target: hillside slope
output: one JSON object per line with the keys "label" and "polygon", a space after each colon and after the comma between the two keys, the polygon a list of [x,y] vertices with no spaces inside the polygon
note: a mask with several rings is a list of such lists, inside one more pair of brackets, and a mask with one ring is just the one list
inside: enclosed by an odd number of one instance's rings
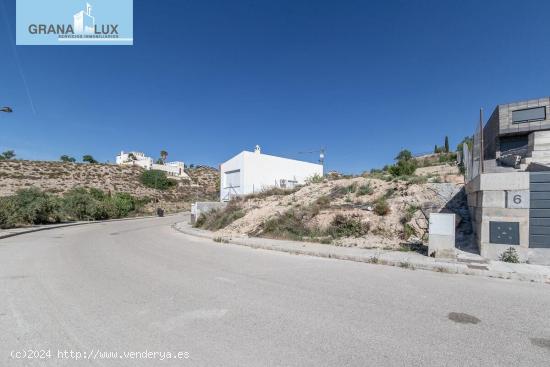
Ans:
{"label": "hillside slope", "polygon": [[[367,175],[363,177],[343,178],[308,184],[294,192],[278,190],[252,195],[233,202],[226,210],[226,217],[232,216],[233,220],[227,225],[219,226],[218,235],[223,238],[238,235],[246,235],[275,238],[308,240],[344,246],[399,248],[406,243],[418,243],[427,241],[428,216],[433,212],[452,212],[457,214],[457,245],[466,247],[471,244],[471,233],[470,220],[462,183],[459,176],[440,166],[446,180],[439,176],[429,178],[415,177],[409,180],[391,179],[374,175]],[[222,212],[218,220],[222,223],[224,218]]]}
{"label": "hillside slope", "polygon": [[179,181],[176,187],[165,191],[157,190],[144,186],[140,181],[140,176],[144,169],[136,166],[123,166],[108,164],[87,164],[46,161],[0,160],[0,196],[6,196],[14,194],[19,189],[35,187],[48,192],[60,194],[77,187],[97,188],[106,192],[125,192],[138,197],[147,197],[153,199],[153,204],[165,207],[168,211],[187,209],[191,201],[209,199],[217,199],[218,195],[216,187],[219,179],[219,172],[212,168],[203,166],[189,171],[191,181]]}

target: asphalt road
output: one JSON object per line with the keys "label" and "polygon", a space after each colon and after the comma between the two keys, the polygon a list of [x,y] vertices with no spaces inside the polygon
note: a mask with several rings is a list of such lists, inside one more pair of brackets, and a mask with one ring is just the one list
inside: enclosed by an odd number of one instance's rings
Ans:
{"label": "asphalt road", "polygon": [[[0,366],[337,366],[550,366],[550,286],[546,285],[403,269],[385,266],[292,255],[224,244],[189,237],[172,229],[169,225],[182,218],[171,217],[97,224],[46,231],[0,240]],[[39,351],[33,359],[21,358],[25,351]],[[178,358],[160,360],[163,355],[154,353],[169,352]]]}

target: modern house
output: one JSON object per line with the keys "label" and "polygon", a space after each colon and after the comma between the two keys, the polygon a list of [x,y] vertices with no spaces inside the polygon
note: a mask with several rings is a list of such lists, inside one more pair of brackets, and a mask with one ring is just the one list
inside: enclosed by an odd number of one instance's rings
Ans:
{"label": "modern house", "polygon": [[180,161],[168,162],[161,164],[154,163],[153,158],[147,156],[146,157],[144,153],[135,151],[131,152],[127,152],[121,151],[121,153],[116,156],[116,164],[121,165],[134,165],[142,167],[147,170],[158,170],[166,172],[167,175],[177,178],[189,178],[189,176],[185,173],[184,168],[185,168],[184,163]]}
{"label": "modern house", "polygon": [[474,136],[473,150],[466,148],[464,154],[466,172],[468,203],[481,256],[496,259],[509,247],[515,248],[522,259],[531,263],[550,265],[550,98],[540,98],[497,106],[482,131]]}
{"label": "modern house", "polygon": [[261,153],[261,148],[257,145],[254,152],[244,151],[220,165],[220,177],[221,181],[220,190],[220,201],[228,201],[232,198],[257,192],[274,187],[283,188],[292,188],[296,185],[304,184],[308,178],[316,175],[323,176],[323,165],[319,164],[302,161],[269,155]]}

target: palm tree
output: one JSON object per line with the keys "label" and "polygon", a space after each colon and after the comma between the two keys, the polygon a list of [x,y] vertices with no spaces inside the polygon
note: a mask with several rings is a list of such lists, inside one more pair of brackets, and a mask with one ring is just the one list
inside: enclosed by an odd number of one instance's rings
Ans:
{"label": "palm tree", "polygon": [[164,164],[168,155],[168,152],[164,150],[161,150],[160,155],[161,159],[163,163]]}

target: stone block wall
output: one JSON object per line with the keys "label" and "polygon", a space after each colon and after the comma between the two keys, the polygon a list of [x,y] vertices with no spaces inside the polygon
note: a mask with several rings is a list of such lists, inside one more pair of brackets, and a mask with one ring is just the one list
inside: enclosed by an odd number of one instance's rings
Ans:
{"label": "stone block wall", "polygon": [[[510,172],[508,173],[488,173],[480,175],[470,182],[466,187],[470,212],[475,233],[475,237],[482,256],[495,260],[499,258],[501,253],[509,247],[515,247],[523,261],[528,260],[529,242],[529,211],[527,198],[527,207],[514,203],[512,194],[528,195],[529,189],[529,172]],[[491,222],[519,223],[519,245],[491,243]]]}

